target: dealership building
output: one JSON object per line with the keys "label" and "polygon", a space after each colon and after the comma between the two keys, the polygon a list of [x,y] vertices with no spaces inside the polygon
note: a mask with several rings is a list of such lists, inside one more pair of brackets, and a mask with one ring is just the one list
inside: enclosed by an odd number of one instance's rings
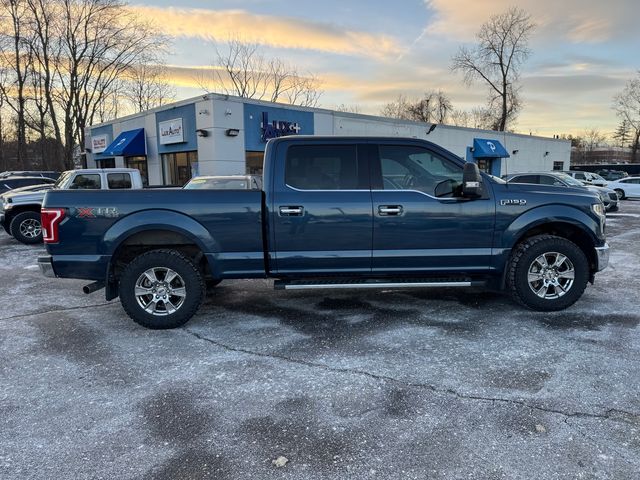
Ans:
{"label": "dealership building", "polygon": [[195,175],[260,174],[262,169],[262,158],[266,142],[271,138],[286,135],[323,135],[405,137],[426,139],[451,151],[463,158],[477,163],[481,169],[496,175],[529,171],[568,170],[571,150],[570,142],[565,140],[468,128],[432,124],[267,102],[218,94],[208,94],[173,103],[144,112],[88,127],[85,149],[87,167],[127,167],[139,169],[148,185],[182,185]]}

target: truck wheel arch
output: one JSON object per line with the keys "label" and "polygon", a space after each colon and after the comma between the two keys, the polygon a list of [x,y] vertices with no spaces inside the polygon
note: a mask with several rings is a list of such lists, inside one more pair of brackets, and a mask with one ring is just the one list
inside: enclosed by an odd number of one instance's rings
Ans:
{"label": "truck wheel arch", "polygon": [[520,234],[517,238],[514,244],[514,248],[523,242],[532,237],[540,235],[550,235],[565,238],[576,244],[582,250],[589,262],[591,270],[597,263],[597,258],[594,248],[595,244],[591,234],[586,230],[572,223],[557,221],[534,226]]}
{"label": "truck wheel arch", "polygon": [[[123,218],[111,226],[104,236],[103,251],[111,256],[107,278],[107,284],[117,284],[117,277],[126,264],[139,255],[151,250],[160,249],[170,249],[175,250],[191,258],[202,270],[205,275],[210,277],[214,269],[209,263],[211,255],[205,255],[219,251],[217,242],[213,239],[210,233],[201,224],[186,216],[175,212],[163,210],[145,211],[143,215],[130,215]],[[106,294],[114,299],[117,294],[117,289],[109,294],[109,287]]]}
{"label": "truck wheel arch", "polygon": [[24,205],[17,205],[15,206],[5,213],[6,217],[5,222],[8,226],[12,219],[17,215],[24,212],[31,211],[39,214],[41,209],[41,205],[37,204],[26,204]]}

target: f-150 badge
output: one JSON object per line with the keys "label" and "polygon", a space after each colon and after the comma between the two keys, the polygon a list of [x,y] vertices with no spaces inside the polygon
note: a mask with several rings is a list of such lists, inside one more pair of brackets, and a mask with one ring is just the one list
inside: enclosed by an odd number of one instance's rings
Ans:
{"label": "f-150 badge", "polygon": [[74,209],[74,216],[78,218],[115,218],[119,216],[118,208],[114,207],[78,207]]}
{"label": "f-150 badge", "polygon": [[523,199],[502,199],[499,203],[503,206],[512,205],[523,206],[527,204],[527,200]]}

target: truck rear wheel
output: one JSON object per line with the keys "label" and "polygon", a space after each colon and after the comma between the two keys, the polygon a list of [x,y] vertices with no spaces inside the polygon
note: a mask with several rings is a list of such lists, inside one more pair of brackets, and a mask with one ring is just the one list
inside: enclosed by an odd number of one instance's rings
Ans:
{"label": "truck rear wheel", "polygon": [[572,242],[564,238],[550,235],[539,235],[526,240],[515,248],[508,266],[507,279],[507,285],[512,295],[517,302],[531,309],[539,311],[557,311],[568,307],[577,301],[583,293],[589,278],[589,270],[588,261],[583,251]]}
{"label": "truck rear wheel", "polygon": [[24,244],[34,244],[42,242],[42,237],[41,218],[39,212],[27,211],[16,215],[11,221],[9,230],[11,234],[15,239]]}
{"label": "truck rear wheel", "polygon": [[151,329],[169,329],[181,326],[191,319],[198,309],[205,293],[205,285],[202,275],[192,261],[180,252],[173,250],[153,250],[140,255],[127,265],[120,278],[119,290],[121,303],[125,311],[136,323]]}

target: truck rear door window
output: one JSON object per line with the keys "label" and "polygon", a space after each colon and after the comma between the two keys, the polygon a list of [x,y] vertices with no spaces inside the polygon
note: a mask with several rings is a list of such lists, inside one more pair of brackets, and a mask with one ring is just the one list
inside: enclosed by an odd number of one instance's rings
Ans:
{"label": "truck rear door window", "polygon": [[291,187],[303,190],[344,190],[369,189],[363,182],[363,174],[367,174],[366,165],[359,168],[357,154],[357,147],[353,145],[301,145],[288,147],[285,168],[285,183]]}
{"label": "truck rear door window", "polygon": [[69,188],[72,189],[101,189],[101,182],[99,174],[78,174],[73,180]]}
{"label": "truck rear door window", "polygon": [[127,173],[114,173],[112,174],[107,174],[108,189],[132,189],[131,176]]}

